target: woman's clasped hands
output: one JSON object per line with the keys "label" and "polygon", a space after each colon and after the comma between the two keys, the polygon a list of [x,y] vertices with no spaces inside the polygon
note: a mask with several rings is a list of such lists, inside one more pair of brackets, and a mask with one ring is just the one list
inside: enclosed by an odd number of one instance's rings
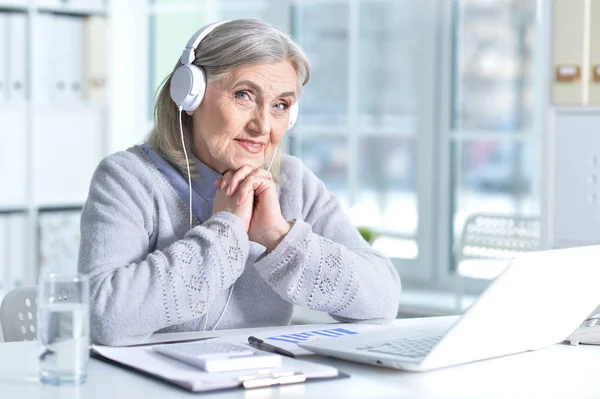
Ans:
{"label": "woman's clasped hands", "polygon": [[218,188],[213,205],[213,214],[222,211],[228,212],[237,216],[244,222],[250,240],[265,246],[270,252],[274,249],[290,230],[291,226],[282,216],[275,183],[270,172],[262,168],[252,169],[248,166],[243,166],[235,171],[228,171],[220,178],[214,181]]}

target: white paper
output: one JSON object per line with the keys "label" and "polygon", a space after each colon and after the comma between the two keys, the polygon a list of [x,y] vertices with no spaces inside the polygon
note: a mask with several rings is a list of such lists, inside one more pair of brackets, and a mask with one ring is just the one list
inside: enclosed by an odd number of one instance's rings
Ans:
{"label": "white paper", "polygon": [[[334,377],[338,375],[337,368],[282,356],[282,363],[280,367],[261,370],[244,370],[228,372],[209,373],[202,370],[160,354],[153,350],[151,346],[123,347],[110,347],[93,345],[93,350],[103,356],[120,363],[148,373],[176,384],[192,391],[197,392],[236,387],[240,385],[240,377],[256,376],[257,377],[266,376],[271,373],[300,372],[304,374],[307,379],[314,378],[323,378]],[[234,342],[229,339],[217,338],[224,342]]]}
{"label": "white paper", "polygon": [[[292,326],[275,328],[266,332],[258,333],[252,335],[266,342],[279,348],[287,350],[297,356],[309,355],[313,355],[314,353],[298,346],[298,343],[302,343],[325,338],[333,338],[350,335],[355,335],[364,332],[382,328],[381,325],[346,323],[341,323],[337,324],[330,324],[299,326]],[[230,338],[242,343],[248,343],[248,334],[240,336],[230,336]]]}

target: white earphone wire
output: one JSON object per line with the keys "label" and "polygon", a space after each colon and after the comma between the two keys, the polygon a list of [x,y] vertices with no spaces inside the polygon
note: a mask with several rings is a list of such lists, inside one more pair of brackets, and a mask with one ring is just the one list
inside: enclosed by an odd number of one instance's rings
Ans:
{"label": "white earphone wire", "polygon": [[272,166],[278,149],[278,146],[276,146],[274,151],[269,165],[267,171],[270,172]]}
{"label": "white earphone wire", "polygon": [[206,331],[208,323],[209,313],[209,308],[207,303],[207,310],[205,316],[205,320],[204,325],[202,331]]}
{"label": "white earphone wire", "polygon": [[228,297],[222,312],[220,316],[215,324],[212,328],[213,332],[217,327],[221,321],[227,308],[229,303],[232,296],[233,291],[235,283],[231,285],[230,291]]}
{"label": "white earphone wire", "polygon": [[[182,108],[183,107],[179,106],[179,122],[181,138],[182,146],[186,161],[187,171],[188,176],[189,194],[189,224],[191,230],[192,228],[192,197],[191,176],[190,169],[189,160],[184,140],[182,124]],[[207,327],[209,316],[209,309],[207,305],[207,311],[205,316],[205,320],[204,324],[203,331],[205,331]],[[225,307],[225,310],[231,296],[231,291]],[[217,323],[217,326],[220,321],[223,315],[223,312]],[[216,328],[216,324],[212,329]]]}
{"label": "white earphone wire", "polygon": [[179,106],[179,122],[181,137],[183,151],[185,156],[187,169],[189,189],[189,224],[191,230],[193,226],[192,219],[192,196],[191,177],[189,160],[184,140],[182,124],[182,108],[183,107]]}

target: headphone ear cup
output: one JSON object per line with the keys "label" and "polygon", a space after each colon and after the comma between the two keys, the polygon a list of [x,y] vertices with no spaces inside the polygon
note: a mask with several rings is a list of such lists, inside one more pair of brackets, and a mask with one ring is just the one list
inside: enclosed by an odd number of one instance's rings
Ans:
{"label": "headphone ear cup", "polygon": [[290,109],[289,118],[289,122],[288,127],[286,131],[289,131],[295,124],[297,120],[299,112],[299,109],[298,102],[295,102]]}
{"label": "headphone ear cup", "polygon": [[171,77],[170,86],[170,95],[176,105],[186,111],[194,111],[200,104],[204,96],[206,88],[206,81],[204,71],[200,68],[192,64],[193,65],[183,65],[177,68]]}

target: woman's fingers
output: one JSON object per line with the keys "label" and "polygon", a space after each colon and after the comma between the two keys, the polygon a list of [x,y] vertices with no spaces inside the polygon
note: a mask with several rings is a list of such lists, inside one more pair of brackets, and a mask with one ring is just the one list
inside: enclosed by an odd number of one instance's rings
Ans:
{"label": "woman's fingers", "polygon": [[231,177],[233,175],[233,171],[228,171],[224,173],[223,176],[216,180],[215,183],[219,189],[225,189],[227,186],[228,181]]}
{"label": "woman's fingers", "polygon": [[226,188],[226,195],[231,195],[235,194],[240,183],[242,181],[253,171],[249,166],[243,166],[229,176],[228,175],[232,172],[227,172],[224,176],[224,183],[220,184],[222,189]]}
{"label": "woman's fingers", "polygon": [[236,193],[240,185],[244,181],[251,176],[258,177],[272,181],[272,177],[271,173],[261,168],[253,170],[248,166],[243,166],[236,171],[228,171],[214,183],[221,189],[226,189],[226,195],[230,196]]}
{"label": "woman's fingers", "polygon": [[237,203],[238,205],[243,203],[245,200],[251,196],[259,196],[261,193],[270,188],[271,185],[274,185],[274,182],[266,177],[257,175],[250,175],[240,184],[238,189],[239,195]]}

